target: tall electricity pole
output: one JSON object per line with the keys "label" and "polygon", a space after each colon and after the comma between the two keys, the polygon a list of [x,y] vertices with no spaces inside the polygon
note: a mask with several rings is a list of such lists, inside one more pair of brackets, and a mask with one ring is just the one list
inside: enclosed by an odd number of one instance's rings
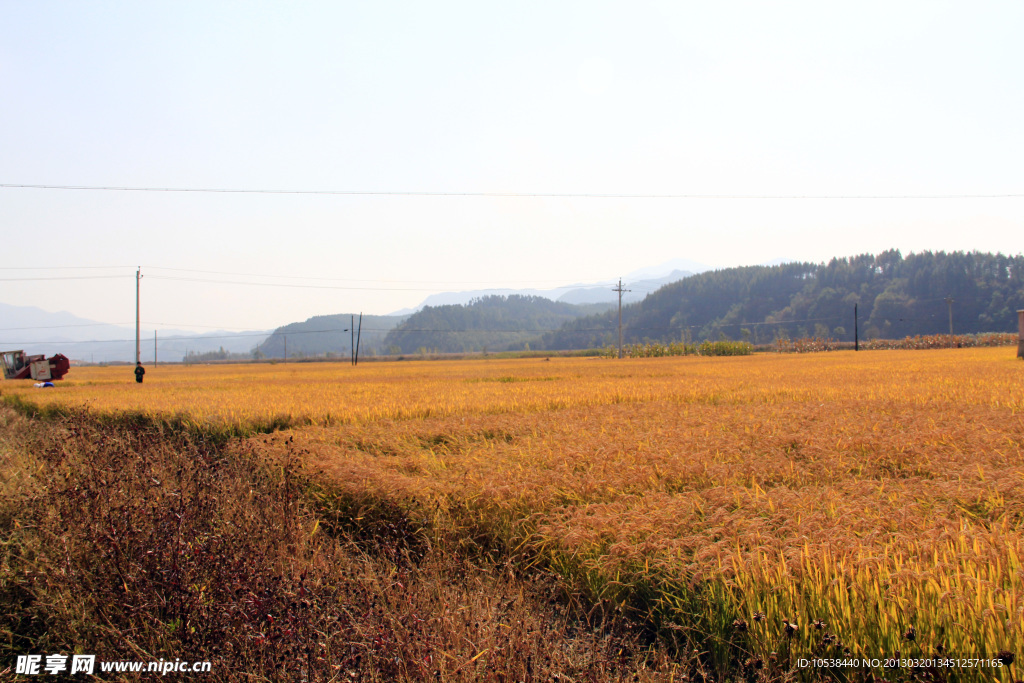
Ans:
{"label": "tall electricity pole", "polygon": [[138,266],[136,281],[137,286],[136,291],[136,361],[138,366],[140,360],[140,304],[139,300],[140,294],[141,266]]}
{"label": "tall electricity pole", "polygon": [[611,290],[618,292],[618,358],[622,359],[623,355],[622,307],[622,293],[632,291],[627,289],[623,289],[621,279],[620,277],[617,287]]}
{"label": "tall electricity pole", "polygon": [[354,356],[354,365],[358,365],[358,359],[361,336],[361,324],[363,315],[361,311],[359,318],[358,325],[358,330],[356,334],[356,338]]}
{"label": "tall electricity pole", "polygon": [[858,309],[858,305],[859,304],[855,303],[854,313],[855,321],[855,351],[859,351],[859,332]]}

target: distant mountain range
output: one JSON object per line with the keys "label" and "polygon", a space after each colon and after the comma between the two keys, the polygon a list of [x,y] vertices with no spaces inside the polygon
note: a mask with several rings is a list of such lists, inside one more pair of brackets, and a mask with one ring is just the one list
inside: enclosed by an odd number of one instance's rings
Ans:
{"label": "distant mountain range", "polygon": [[[425,348],[444,351],[499,350],[565,342],[552,336],[560,325],[571,329],[574,321],[594,316],[618,304],[617,278],[550,289],[491,289],[440,293],[429,296],[417,306],[384,316],[364,315],[360,350],[362,354],[409,353]],[[192,332],[184,330],[159,330],[156,353],[161,361],[179,362],[188,354],[201,354],[219,351],[271,358],[287,357],[346,356],[351,352],[351,314],[320,315],[273,330]],[[135,354],[135,328],[94,322],[66,312],[48,312],[34,307],[0,304],[0,350],[17,349],[49,355],[60,352],[75,360],[87,362],[131,361]],[[712,270],[704,264],[679,258],[623,275],[623,304],[633,308],[654,292]],[[154,357],[153,328],[142,329],[142,362],[151,363]],[[777,258],[772,264],[787,262]]]}
{"label": "distant mountain range", "polygon": [[[623,324],[625,342],[731,338],[766,344],[779,337],[819,336],[852,341],[856,324],[861,339],[948,332],[951,296],[954,333],[1005,332],[1016,330],[1016,311],[1024,308],[1024,256],[971,252],[920,252],[904,256],[897,250],[814,263],[789,262],[714,270],[679,260],[624,276]],[[545,290],[481,290],[429,296],[415,312],[388,316],[364,315],[360,349],[362,355],[428,352],[579,349],[607,346],[617,338],[617,295],[609,281]],[[271,331],[191,333],[179,330],[159,331],[159,359],[178,362],[186,355],[219,351],[270,358],[348,356],[353,339],[351,314],[318,316]],[[77,361],[127,361],[134,358],[134,329],[90,321],[67,312],[51,313],[31,307],[0,304],[0,350],[19,349],[49,355],[60,352]],[[143,330],[142,357],[145,363],[153,362],[153,330]]]}
{"label": "distant mountain range", "polygon": [[[679,270],[653,278],[622,281],[638,297],[622,306],[625,343],[687,339],[744,339],[765,345],[777,338],[817,336],[852,342],[856,325],[862,339],[941,333],[949,330],[949,311],[945,296],[952,296],[955,333],[1006,332],[1016,329],[1016,310],[1024,307],[1024,257],[974,252],[925,252],[904,256],[894,249],[876,255],[866,254],[818,263],[793,262],[722,269],[691,275]],[[369,354],[468,353],[483,351],[585,349],[611,345],[615,342],[618,319],[615,293],[601,285],[571,287],[554,300],[547,296],[521,294],[457,293],[463,302],[425,306],[407,317],[379,316],[364,318],[363,349]],[[350,327],[349,316],[324,316],[282,328],[264,345],[269,355],[281,355],[275,341],[288,329],[289,354],[347,353],[351,338],[348,332],[332,332]],[[596,303],[570,303],[564,299],[602,299],[607,291],[613,295]],[[854,321],[854,304],[860,316]]]}
{"label": "distant mountain range", "polygon": [[[135,356],[135,329],[123,326],[111,325],[79,317],[67,312],[49,312],[32,306],[18,306],[0,303],[0,351],[23,349],[26,353],[51,355],[61,353],[76,361],[93,362],[133,361]],[[187,352],[202,353],[223,349],[233,353],[248,353],[270,335],[270,331],[255,331],[234,332],[219,330],[199,334],[183,330],[163,329],[157,332],[156,354],[158,360],[173,362],[181,361]],[[154,358],[154,330],[143,328],[141,332],[141,355],[144,363],[151,363]]]}
{"label": "distant mountain range", "polygon": [[[618,295],[612,288],[617,285],[618,279],[610,279],[594,283],[582,283],[547,289],[523,289],[497,288],[433,294],[425,298],[418,306],[395,311],[390,315],[409,315],[429,306],[464,305],[472,301],[492,296],[511,296],[542,297],[550,300],[573,304],[618,303]],[[623,293],[623,303],[631,303],[642,300],[645,296],[664,285],[694,274],[711,270],[710,266],[680,258],[629,273],[623,277],[623,286],[631,291]]]}

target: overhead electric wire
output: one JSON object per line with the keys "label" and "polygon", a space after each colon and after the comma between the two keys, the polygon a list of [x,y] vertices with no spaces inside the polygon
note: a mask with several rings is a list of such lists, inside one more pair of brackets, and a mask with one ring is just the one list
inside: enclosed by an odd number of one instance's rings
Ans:
{"label": "overhead electric wire", "polygon": [[136,266],[48,266],[30,267],[22,266],[18,267],[8,266],[0,266],[0,270],[81,270],[90,269],[109,270],[129,268],[133,268]]}
{"label": "overhead electric wire", "polygon": [[234,330],[247,331],[258,331],[251,327],[236,327],[220,325],[187,324],[175,323],[161,322],[143,321],[139,321],[145,325],[161,325],[171,327],[186,328],[205,328],[224,331]]}
{"label": "overhead electric wire", "polygon": [[[43,340],[29,341],[2,341],[3,344],[14,345],[43,344],[52,345],[102,344],[113,343],[135,343],[135,337],[128,339],[110,339],[77,341],[65,340],[59,340],[47,341]],[[162,344],[170,341],[206,339],[205,340],[252,337],[267,337],[267,333],[235,333],[237,334],[218,335],[174,336],[161,340]]]}
{"label": "overhead electric wire", "polygon": [[134,275],[123,274],[121,275],[67,276],[35,277],[0,278],[0,281],[41,281],[64,280],[106,279],[119,279],[123,278],[134,277]]}
{"label": "overhead electric wire", "polygon": [[[0,281],[30,281],[135,278],[135,269],[232,276],[328,282],[367,282],[436,285],[477,285],[488,288],[513,285],[547,285],[546,289],[557,289],[604,286],[603,284],[577,283],[565,284],[565,279],[537,280],[409,280],[325,277],[309,275],[305,276],[252,273],[176,268],[144,266],[77,266],[0,268],[0,270],[64,270],[87,269],[132,269],[131,273],[100,275],[68,275],[9,277],[0,277]],[[178,277],[148,273],[144,277],[156,279],[263,286],[276,286],[329,288],[325,285],[293,285],[269,282],[243,282],[227,280]],[[422,287],[410,288],[361,286],[357,287],[338,287],[342,289],[357,289],[375,291],[436,291],[441,287]]]}
{"label": "overhead electric wire", "polygon": [[[338,278],[311,276],[277,275],[269,274],[231,272],[194,269],[171,268],[156,266],[148,266],[142,265],[142,269],[199,273],[234,276],[308,280],[347,282],[382,282],[405,283],[446,284],[518,284],[541,283],[564,282],[564,280],[404,280],[353,278]],[[562,287],[575,287],[581,285],[562,285]]]}
{"label": "overhead electric wire", "polygon": [[[437,292],[439,287],[382,287],[300,284],[265,282],[256,282],[246,281],[180,277],[149,274],[147,278],[160,280],[214,284],[225,284],[247,286],[296,288],[303,289],[319,289],[357,291],[406,291]],[[581,285],[564,285],[550,289],[562,289],[579,288]],[[598,288],[602,285],[594,285]]]}
{"label": "overhead electric wire", "polygon": [[[214,284],[224,284],[249,286],[344,290],[357,291],[408,291],[437,292],[441,287],[386,287],[297,284],[274,282],[252,282],[203,278],[193,278],[151,274],[143,276],[149,279]],[[63,280],[119,279],[135,278],[135,273],[116,275],[103,275],[19,277],[0,277],[0,282],[58,281]],[[382,282],[379,280],[335,280],[328,278],[303,278],[295,276],[265,276],[252,274],[253,277],[271,277],[328,281],[373,282]],[[548,289],[560,289],[581,287],[579,285],[560,285]],[[478,281],[479,285],[495,284],[494,282]],[[460,284],[456,282],[441,283],[437,284]],[[397,282],[421,282],[419,281],[393,281]],[[510,284],[507,280],[503,284]]]}
{"label": "overhead electric wire", "polygon": [[1004,193],[982,194],[958,193],[954,194],[852,195],[712,194],[664,193],[633,193],[515,192],[427,191],[405,190],[390,191],[376,190],[313,190],[165,187],[29,184],[0,183],[0,188],[13,189],[167,193],[249,194],[266,195],[310,195],[388,197],[472,197],[495,198],[577,198],[610,199],[689,199],[712,200],[927,200],[1023,198],[1024,193]]}
{"label": "overhead electric wire", "polygon": [[[132,325],[132,321],[115,323],[103,322],[97,322],[74,324],[26,326],[7,328],[0,328],[0,332],[8,331],[69,328],[99,326],[113,326]],[[252,327],[235,327],[220,325],[209,325],[170,323],[161,322],[141,321],[141,324],[148,325],[159,325],[171,327],[186,328],[206,328],[225,331],[231,330],[254,331]]]}
{"label": "overhead electric wire", "polygon": [[103,326],[108,326],[129,325],[129,322],[121,323],[114,323],[95,322],[91,323],[56,325],[25,326],[8,328],[0,328],[0,332],[9,331],[27,330],[52,329],[86,327]]}
{"label": "overhead electric wire", "polygon": [[319,289],[365,291],[422,291],[435,292],[438,288],[379,287],[364,287],[348,286],[301,284],[248,282],[199,278],[189,278],[155,275],[148,275],[152,279],[204,283],[270,287],[279,287],[309,289]]}

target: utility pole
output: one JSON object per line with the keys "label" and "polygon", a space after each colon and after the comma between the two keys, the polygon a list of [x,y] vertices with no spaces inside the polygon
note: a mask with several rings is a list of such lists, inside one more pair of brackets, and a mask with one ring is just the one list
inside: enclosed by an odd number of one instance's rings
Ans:
{"label": "utility pole", "polygon": [[156,366],[158,361],[158,357],[157,353],[158,351],[157,342],[157,330],[154,330],[154,366]]}
{"label": "utility pole", "polygon": [[140,292],[141,268],[140,265],[137,270],[136,279],[137,288],[136,289],[136,358],[137,366],[140,362]]}
{"label": "utility pole", "polygon": [[350,315],[350,363],[355,366],[355,324],[354,315]]}
{"label": "utility pole", "polygon": [[858,305],[859,304],[855,303],[855,308],[854,312],[855,318],[855,351],[859,351],[859,330],[858,309]]}
{"label": "utility pole", "polygon": [[358,325],[358,331],[356,336],[356,340],[354,358],[354,364],[357,365],[358,363],[358,356],[361,337],[361,329],[362,313],[360,313]]}
{"label": "utility pole", "polygon": [[632,291],[624,288],[623,290],[621,278],[620,277],[617,287],[611,290],[618,292],[618,358],[622,359],[623,355],[622,307],[622,293]]}
{"label": "utility pole", "polygon": [[287,360],[287,335],[283,333],[284,351],[284,359]]}
{"label": "utility pole", "polygon": [[[949,334],[951,339],[953,335],[953,317],[952,306],[954,299],[950,296],[948,294],[945,300],[948,306],[949,312]],[[949,342],[952,344],[952,340]]]}

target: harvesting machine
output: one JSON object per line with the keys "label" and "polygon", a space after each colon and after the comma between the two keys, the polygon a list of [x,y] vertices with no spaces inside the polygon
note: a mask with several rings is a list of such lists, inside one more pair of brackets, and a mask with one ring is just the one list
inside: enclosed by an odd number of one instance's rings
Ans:
{"label": "harvesting machine", "polygon": [[47,359],[42,354],[28,356],[21,350],[0,352],[0,364],[2,364],[5,379],[30,379],[38,381],[45,381],[61,379],[70,369],[70,362],[67,357],[59,353]]}

